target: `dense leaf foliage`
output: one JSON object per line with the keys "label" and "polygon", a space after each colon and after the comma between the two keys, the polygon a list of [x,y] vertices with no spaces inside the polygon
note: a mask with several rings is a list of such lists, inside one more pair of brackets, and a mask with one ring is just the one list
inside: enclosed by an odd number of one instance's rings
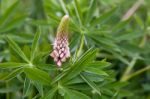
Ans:
{"label": "dense leaf foliage", "polygon": [[[129,0],[131,1],[123,0],[37,0],[0,0],[0,84],[0,99],[74,99],[150,99],[150,15],[149,0]],[[69,44],[71,55],[69,59],[63,63],[61,67],[57,66],[50,55],[53,49],[53,45],[60,20],[65,15],[69,15],[70,19],[69,30]]]}

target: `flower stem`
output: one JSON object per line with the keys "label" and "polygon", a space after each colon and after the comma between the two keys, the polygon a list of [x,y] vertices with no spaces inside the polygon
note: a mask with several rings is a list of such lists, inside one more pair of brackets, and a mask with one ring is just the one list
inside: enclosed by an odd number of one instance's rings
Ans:
{"label": "flower stem", "polygon": [[130,73],[135,64],[138,57],[135,56],[132,60],[129,65],[126,69],[123,75],[120,80],[121,81],[127,81],[128,76]]}

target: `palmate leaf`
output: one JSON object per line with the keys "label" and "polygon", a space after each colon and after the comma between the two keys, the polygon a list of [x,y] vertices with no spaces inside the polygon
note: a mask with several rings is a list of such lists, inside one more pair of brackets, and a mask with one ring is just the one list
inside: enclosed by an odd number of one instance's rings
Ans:
{"label": "palmate leaf", "polygon": [[68,72],[66,76],[66,77],[63,78],[64,82],[66,80],[67,81],[75,77],[80,74],[81,71],[83,71],[85,65],[92,61],[93,61],[93,60],[96,56],[96,54],[98,50],[96,49],[91,49],[93,48],[90,49],[81,56],[72,67]]}
{"label": "palmate leaf", "polygon": [[34,81],[38,82],[42,84],[47,85],[49,86],[51,82],[51,78],[50,78],[49,74],[44,71],[41,70],[33,67],[27,67],[29,68],[24,68],[24,71],[27,77]]}

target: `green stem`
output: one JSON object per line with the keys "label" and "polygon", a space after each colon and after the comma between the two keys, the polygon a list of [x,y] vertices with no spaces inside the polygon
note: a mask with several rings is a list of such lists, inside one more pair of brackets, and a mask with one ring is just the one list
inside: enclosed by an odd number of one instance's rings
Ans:
{"label": "green stem", "polygon": [[131,78],[136,76],[148,70],[150,70],[150,66],[146,66],[146,67],[135,72],[129,75],[126,79],[127,80],[131,79]]}
{"label": "green stem", "polygon": [[81,39],[81,41],[79,49],[77,52],[76,58],[80,56],[80,54],[82,51],[84,43],[84,34],[82,34]]}
{"label": "green stem", "polygon": [[127,78],[134,66],[136,62],[137,58],[137,56],[135,56],[132,60],[129,65],[126,69],[123,75],[120,80],[121,81],[127,81]]}

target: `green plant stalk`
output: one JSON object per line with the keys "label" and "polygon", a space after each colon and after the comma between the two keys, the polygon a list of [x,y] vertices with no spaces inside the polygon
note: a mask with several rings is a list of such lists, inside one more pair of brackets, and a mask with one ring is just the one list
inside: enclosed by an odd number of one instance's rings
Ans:
{"label": "green plant stalk", "polygon": [[81,39],[81,41],[79,49],[77,52],[76,58],[78,58],[80,55],[82,51],[84,43],[84,34],[82,34]]}
{"label": "green plant stalk", "polygon": [[127,81],[127,79],[129,75],[135,64],[137,59],[137,57],[134,57],[127,68],[126,69],[123,75],[120,80],[121,81]]}
{"label": "green plant stalk", "polygon": [[136,76],[146,71],[150,70],[150,65],[148,66],[146,66],[146,67],[135,72],[129,75],[126,79],[127,80],[131,79],[131,78]]}

